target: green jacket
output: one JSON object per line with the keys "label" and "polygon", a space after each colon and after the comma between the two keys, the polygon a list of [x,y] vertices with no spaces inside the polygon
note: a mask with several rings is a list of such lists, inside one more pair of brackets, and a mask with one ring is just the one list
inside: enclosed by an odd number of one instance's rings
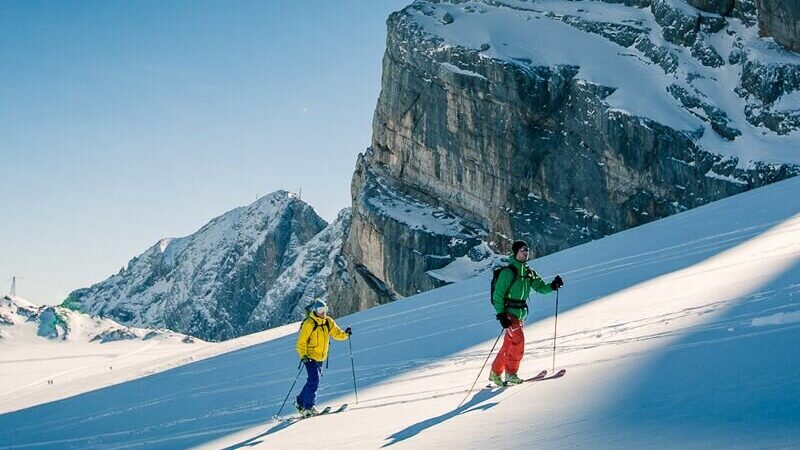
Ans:
{"label": "green jacket", "polygon": [[520,320],[524,320],[527,315],[527,308],[505,307],[505,299],[527,301],[532,289],[541,294],[548,294],[552,292],[550,285],[543,280],[538,274],[525,263],[518,262],[513,255],[508,258],[508,263],[517,273],[516,279],[513,275],[511,269],[506,269],[501,271],[495,284],[494,294],[492,300],[493,305],[497,313],[508,313],[516,317]]}

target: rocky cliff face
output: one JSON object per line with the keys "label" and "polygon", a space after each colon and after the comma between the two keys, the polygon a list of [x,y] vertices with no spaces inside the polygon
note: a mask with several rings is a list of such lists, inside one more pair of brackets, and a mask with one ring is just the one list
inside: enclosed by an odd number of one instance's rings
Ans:
{"label": "rocky cliff face", "polygon": [[758,7],[759,26],[762,35],[774,37],[775,40],[790,49],[796,51],[800,51],[800,3],[796,0],[756,0]]}
{"label": "rocky cliff face", "polygon": [[797,174],[798,129],[795,78],[800,61],[758,38],[747,5],[730,9],[730,2],[704,2],[705,7],[744,18],[727,18],[705,14],[679,0],[647,0],[598,2],[498,0],[472,1],[418,1],[389,18],[381,94],[374,114],[372,147],[359,159],[353,182],[353,217],[344,252],[351,269],[344,278],[350,284],[336,289],[337,302],[358,309],[438,286],[449,265],[471,260],[477,268],[494,250],[506,251],[512,239],[525,238],[540,256]]}
{"label": "rocky cliff face", "polygon": [[371,151],[359,158],[353,180],[353,217],[342,251],[344,264],[336,268],[338,273],[331,278],[330,295],[335,312],[341,315],[435,288],[456,280],[446,275],[437,276],[431,272],[443,268],[459,257],[465,257],[470,261],[475,261],[474,267],[465,267],[460,276],[476,274],[486,267],[486,259],[493,254],[485,245],[486,232],[480,225],[458,214],[421,190],[390,184],[396,180],[379,169],[366,163],[375,156]]}
{"label": "rocky cliff face", "polygon": [[715,13],[725,16],[729,16],[733,11],[735,4],[735,0],[687,0],[688,3],[695,7],[704,11]]}
{"label": "rocky cliff face", "polygon": [[337,254],[341,246],[335,243],[336,232],[332,229],[326,236],[318,236],[327,224],[305,203],[294,195],[284,191],[278,191],[259,200],[251,205],[233,210],[213,220],[194,234],[183,238],[163,240],[133,260],[121,272],[98,284],[71,293],[64,305],[93,315],[112,318],[126,325],[167,328],[213,341],[223,340],[291,321],[298,318],[292,315],[298,302],[323,292],[327,265],[331,263],[328,253]]}

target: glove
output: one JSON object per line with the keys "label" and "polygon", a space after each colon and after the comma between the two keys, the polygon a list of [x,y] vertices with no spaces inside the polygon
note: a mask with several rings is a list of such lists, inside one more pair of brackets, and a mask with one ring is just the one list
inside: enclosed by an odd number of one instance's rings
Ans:
{"label": "glove", "polygon": [[307,363],[312,360],[307,356],[303,356],[301,359],[301,361],[303,364]]}
{"label": "glove", "polygon": [[352,331],[351,327],[347,327],[344,331],[346,335],[347,334],[349,337],[352,333]]}
{"label": "glove", "polygon": [[550,286],[552,290],[557,290],[564,286],[564,283],[560,275],[556,275],[554,279],[551,281]]}
{"label": "glove", "polygon": [[496,317],[503,329],[507,328],[511,326],[511,321],[507,314],[505,313],[497,313]]}

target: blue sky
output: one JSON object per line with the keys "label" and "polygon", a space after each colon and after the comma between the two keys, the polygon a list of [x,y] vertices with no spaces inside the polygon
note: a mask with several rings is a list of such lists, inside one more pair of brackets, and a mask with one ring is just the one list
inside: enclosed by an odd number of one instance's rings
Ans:
{"label": "blue sky", "polygon": [[297,191],[328,221],[350,203],[350,181],[357,154],[370,144],[372,114],[379,92],[386,16],[411,0],[278,0],[270,1],[83,1],[69,2],[3,1],[0,5],[0,223],[0,294],[8,292],[11,276],[16,275],[18,294],[37,303],[60,302],[70,291],[104,279],[161,238],[188,235],[214,217],[278,189]]}

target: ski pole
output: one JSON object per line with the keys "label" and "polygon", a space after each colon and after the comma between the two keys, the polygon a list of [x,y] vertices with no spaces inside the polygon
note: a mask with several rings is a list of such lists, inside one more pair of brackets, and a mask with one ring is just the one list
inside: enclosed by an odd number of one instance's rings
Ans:
{"label": "ski pole", "polygon": [[464,403],[467,399],[474,388],[484,369],[500,338],[505,332],[505,328],[503,328],[497,338],[493,345],[476,378],[471,387],[462,401],[461,401],[456,409],[460,408]]}
{"label": "ski pole", "polygon": [[353,355],[351,338],[352,337],[348,336],[348,340],[350,351],[351,364],[353,379],[356,404],[358,404],[357,388],[356,381]]}
{"label": "ski pole", "polygon": [[302,361],[301,361],[298,372],[280,408],[276,415],[272,416],[277,419],[280,415],[284,406],[294,387],[299,376],[302,371],[302,365],[303,367]]}
{"label": "ski pole", "polygon": [[552,369],[553,373],[555,373],[555,360],[556,350],[557,328],[558,311],[559,299],[559,290],[556,290],[557,295],[556,299],[555,320],[554,333],[553,346]]}

